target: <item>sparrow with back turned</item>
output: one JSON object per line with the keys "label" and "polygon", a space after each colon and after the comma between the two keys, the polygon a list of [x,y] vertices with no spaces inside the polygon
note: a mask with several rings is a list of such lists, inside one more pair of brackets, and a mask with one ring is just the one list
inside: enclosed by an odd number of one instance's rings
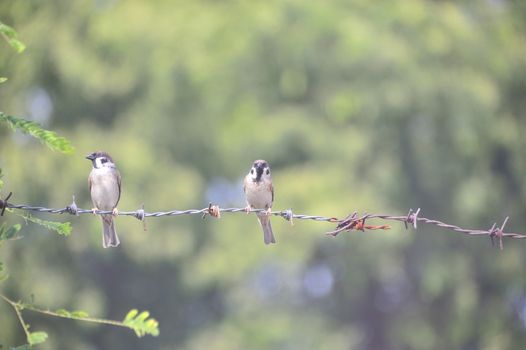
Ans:
{"label": "sparrow with back turned", "polygon": [[263,209],[267,211],[263,212],[258,212],[257,216],[263,230],[265,244],[276,243],[273,233],[270,221],[270,213],[274,198],[274,191],[271,178],[269,164],[264,160],[256,160],[253,164],[251,169],[244,179],[244,191],[246,196],[247,206],[247,213],[252,209]]}
{"label": "sparrow with back turned", "polygon": [[112,211],[112,214],[101,214],[103,226],[103,247],[117,247],[120,243],[119,239],[116,233],[114,220],[113,216],[118,215],[117,206],[121,193],[121,177],[110,155],[104,152],[98,152],[90,153],[85,159],[91,160],[93,167],[88,178],[91,197],[94,208],[92,210]]}

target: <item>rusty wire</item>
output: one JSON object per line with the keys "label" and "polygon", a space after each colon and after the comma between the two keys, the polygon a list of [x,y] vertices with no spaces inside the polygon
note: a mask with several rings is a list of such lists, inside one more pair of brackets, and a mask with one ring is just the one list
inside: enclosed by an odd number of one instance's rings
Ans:
{"label": "rusty wire", "polygon": [[[503,238],[524,239],[526,234],[503,232],[508,220],[507,216],[499,228],[495,222],[489,229],[467,229],[440,221],[419,216],[421,211],[419,207],[415,212],[411,208],[407,215],[364,214],[360,216],[356,211],[342,219],[315,215],[294,214],[292,209],[269,212],[270,215],[279,216],[293,224],[293,219],[320,221],[338,224],[335,229],[325,234],[333,237],[344,231],[358,230],[362,231],[369,230],[385,230],[391,227],[387,225],[377,226],[365,224],[368,219],[376,219],[403,222],[407,230],[409,224],[416,230],[418,222],[437,226],[452,231],[474,236],[488,236],[493,246],[497,245],[499,249],[503,250]],[[220,219],[221,213],[246,213],[250,212],[257,213],[266,212],[266,210],[241,208],[221,208],[217,205],[210,203],[208,207],[200,209],[176,210],[153,212],[145,212],[143,204],[137,211],[119,211],[118,216],[132,216],[144,222],[146,218],[155,217],[201,214],[203,218],[209,215]],[[63,208],[49,208],[38,206],[21,205],[9,203],[8,199],[12,196],[11,192],[3,201],[0,197],[0,215],[3,215],[6,208],[57,214],[69,214],[73,215],[86,214],[112,214],[112,211],[107,211],[88,209],[82,209],[77,207],[74,196],[71,204]]]}

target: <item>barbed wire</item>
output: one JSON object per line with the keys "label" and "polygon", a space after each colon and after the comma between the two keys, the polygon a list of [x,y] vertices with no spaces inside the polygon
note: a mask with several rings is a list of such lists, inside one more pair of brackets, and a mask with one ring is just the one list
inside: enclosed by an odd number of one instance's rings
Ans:
{"label": "barbed wire", "polygon": [[377,219],[391,221],[396,221],[404,223],[406,230],[410,224],[416,231],[418,222],[433,225],[456,232],[472,236],[488,236],[493,246],[503,249],[503,238],[526,239],[526,234],[503,232],[510,217],[506,217],[499,228],[495,222],[488,230],[478,229],[467,229],[440,221],[419,216],[421,209],[414,211],[410,209],[407,215],[365,214],[359,215],[356,211],[342,219],[316,215],[295,214],[291,209],[276,211],[270,211],[259,209],[237,208],[221,208],[217,205],[210,203],[208,207],[200,209],[176,210],[152,212],[146,212],[143,205],[135,211],[122,211],[118,212],[78,208],[75,202],[75,195],[71,204],[63,208],[51,208],[9,203],[12,191],[3,201],[0,197],[0,216],[3,216],[6,208],[40,212],[54,214],[69,214],[77,216],[81,214],[116,214],[120,216],[132,216],[143,222],[149,217],[157,217],[201,214],[203,219],[208,215],[219,219],[222,213],[266,213],[270,215],[282,217],[293,225],[293,219],[320,221],[338,224],[335,229],[324,233],[329,236],[336,237],[340,232],[355,230],[363,231],[368,230],[390,230],[390,225],[366,225],[366,220]]}

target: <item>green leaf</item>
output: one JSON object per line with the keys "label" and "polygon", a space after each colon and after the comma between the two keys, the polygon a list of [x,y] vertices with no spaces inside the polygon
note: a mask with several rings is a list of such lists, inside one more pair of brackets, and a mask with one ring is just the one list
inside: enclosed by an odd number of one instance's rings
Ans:
{"label": "green leaf", "polygon": [[148,319],[150,314],[147,310],[139,314],[137,309],[133,309],[126,315],[123,321],[123,324],[134,330],[137,336],[141,337],[147,334],[154,336],[159,336],[158,322],[154,319]]}
{"label": "green leaf", "polygon": [[54,312],[63,317],[74,318],[85,318],[89,317],[89,314],[86,312],[82,310],[69,311],[65,309],[59,309]]}
{"label": "green leaf", "polygon": [[64,309],[59,309],[55,311],[58,315],[65,317],[71,317],[71,313],[68,311]]}
{"label": "green leaf", "polygon": [[125,318],[123,322],[125,322],[131,320],[138,314],[138,310],[137,309],[133,309],[129,311]]}
{"label": "green leaf", "polygon": [[34,345],[42,343],[46,340],[48,336],[47,333],[43,332],[31,332],[33,333],[29,333],[28,338],[29,339],[27,339],[30,345]]}
{"label": "green leaf", "polygon": [[6,231],[2,225],[2,229],[0,231],[0,240],[8,240],[14,237],[19,230],[21,229],[21,225],[19,224],[15,224],[7,229]]}
{"label": "green leaf", "polygon": [[11,350],[32,350],[32,349],[31,345],[27,344],[26,344],[12,348],[9,349]]}
{"label": "green leaf", "polygon": [[3,83],[8,80],[6,77],[0,77],[0,84]]}
{"label": "green leaf", "polygon": [[90,317],[89,316],[89,314],[87,312],[80,310],[76,310],[71,312],[71,317],[84,318]]}
{"label": "green leaf", "polygon": [[13,130],[17,129],[42,141],[46,145],[53,150],[68,154],[73,153],[74,149],[68,140],[63,137],[58,136],[55,132],[43,129],[40,125],[34,122],[26,120],[22,118],[11,116],[0,111],[0,120],[8,123]]}
{"label": "green leaf", "polygon": [[0,262],[0,282],[2,282],[6,280],[9,276],[8,274],[4,272],[4,267],[2,262]]}
{"label": "green leaf", "polygon": [[140,315],[136,317],[136,320],[139,320],[141,322],[145,321],[149,316],[151,314],[147,311],[145,311],[140,314]]}
{"label": "green leaf", "polygon": [[19,53],[23,52],[24,51],[26,46],[22,42],[17,39],[17,35],[16,31],[12,28],[0,22],[0,33],[12,48],[14,49]]}
{"label": "green leaf", "polygon": [[40,219],[30,215],[25,215],[24,218],[25,219],[29,221],[44,227],[48,229],[56,232],[60,235],[68,236],[70,235],[72,231],[72,227],[70,223],[68,222],[63,223],[59,222],[49,221]]}

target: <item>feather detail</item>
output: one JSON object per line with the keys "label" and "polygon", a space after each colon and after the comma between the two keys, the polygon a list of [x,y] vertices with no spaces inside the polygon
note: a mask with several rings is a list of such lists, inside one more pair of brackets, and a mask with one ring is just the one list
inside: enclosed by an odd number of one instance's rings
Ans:
{"label": "feather detail", "polygon": [[113,247],[117,247],[120,243],[119,239],[116,232],[115,225],[112,215],[102,215],[103,231],[103,248]]}
{"label": "feather detail", "polygon": [[265,214],[263,215],[258,215],[258,219],[263,231],[264,237],[264,243],[267,244],[276,243],[276,241],[274,237],[271,225],[269,216]]}

